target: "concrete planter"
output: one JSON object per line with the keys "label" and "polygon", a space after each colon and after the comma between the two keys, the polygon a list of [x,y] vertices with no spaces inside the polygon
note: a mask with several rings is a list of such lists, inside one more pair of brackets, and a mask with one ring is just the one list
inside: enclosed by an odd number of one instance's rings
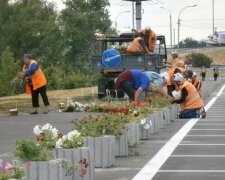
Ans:
{"label": "concrete planter", "polygon": [[178,117],[178,109],[179,109],[177,104],[173,104],[170,106],[171,120],[177,119]]}
{"label": "concrete planter", "polygon": [[122,156],[128,156],[128,134],[126,130],[122,135],[118,136],[116,136],[115,141],[115,156],[119,157]]}
{"label": "concrete planter", "polygon": [[170,122],[172,118],[171,117],[171,112],[169,108],[163,108],[163,116],[165,124],[171,123]]}
{"label": "concrete planter", "polygon": [[152,127],[153,130],[154,127],[154,130],[151,131],[154,133],[154,134],[159,132],[159,131],[161,127],[161,125],[160,114],[156,112],[156,113],[148,115],[150,116],[150,120],[154,122]]}
{"label": "concrete planter", "polygon": [[97,168],[107,168],[113,166],[115,163],[115,136],[113,136],[107,135],[109,136],[95,137],[87,137],[86,142],[86,146],[90,148],[91,152],[92,155],[93,153],[94,161],[94,166]]}
{"label": "concrete planter", "polygon": [[137,123],[127,123],[126,125],[127,129],[128,139],[128,143],[129,145],[133,145],[139,143],[140,141],[140,135],[139,124]]}
{"label": "concrete planter", "polygon": [[[151,138],[151,134],[154,134],[154,122],[156,122],[152,119],[150,119],[150,115],[146,117],[147,118],[140,119],[139,123],[140,139],[143,140],[149,140]],[[141,122],[143,121],[146,123]],[[148,127],[148,128],[145,127],[149,126]]]}
{"label": "concrete planter", "polygon": [[[56,158],[63,159],[67,160],[68,161],[76,167],[78,167],[78,169],[74,172],[71,175],[67,176],[66,180],[93,180],[94,178],[94,164],[93,158],[91,155],[90,149],[87,147],[82,147],[80,148],[70,149],[56,148],[55,150]],[[80,176],[82,169],[83,168],[79,162],[84,159],[86,160],[88,164],[87,171],[84,176]]]}
{"label": "concrete planter", "polygon": [[[62,160],[51,160],[49,161],[33,161],[29,162],[29,168],[27,168],[25,169],[26,177],[21,180],[67,180],[67,177],[63,175],[63,173]],[[17,165],[21,166],[22,164],[22,162],[17,160],[13,160],[13,165],[17,166]]]}

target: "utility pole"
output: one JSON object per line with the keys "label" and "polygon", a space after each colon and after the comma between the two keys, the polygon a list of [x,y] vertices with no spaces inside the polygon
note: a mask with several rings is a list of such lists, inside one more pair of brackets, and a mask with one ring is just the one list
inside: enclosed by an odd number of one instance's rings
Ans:
{"label": "utility pole", "polygon": [[[141,30],[142,26],[141,22],[142,18],[142,1],[149,1],[147,0],[123,0],[126,1],[130,1],[134,4],[135,2],[136,16],[136,28],[137,30]],[[135,13],[134,10],[133,6],[132,9],[133,13]],[[134,19],[133,22],[134,24]]]}
{"label": "utility pole", "polygon": [[213,29],[213,35],[215,31],[214,22],[214,0],[212,0],[212,29],[213,27],[212,31]]}

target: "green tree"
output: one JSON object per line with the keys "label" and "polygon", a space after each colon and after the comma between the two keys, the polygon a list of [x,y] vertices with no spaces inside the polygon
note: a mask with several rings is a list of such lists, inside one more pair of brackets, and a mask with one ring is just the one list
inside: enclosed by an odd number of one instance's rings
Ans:
{"label": "green tree", "polygon": [[65,62],[66,68],[70,71],[84,71],[88,72],[89,70],[90,49],[91,45],[91,40],[95,37],[95,33],[106,33],[110,27],[111,23],[109,17],[108,12],[106,8],[108,4],[109,6],[108,0],[90,0],[86,1],[82,0],[66,0],[65,3],[66,7],[61,13],[63,14],[60,16],[61,28],[62,32],[64,41],[64,48]]}
{"label": "green tree", "polygon": [[195,52],[191,53],[190,55],[187,55],[193,59],[192,64],[194,67],[202,67],[204,65],[206,67],[210,67],[211,63],[212,63],[212,59],[210,58],[206,55],[202,53],[196,53]]}
{"label": "green tree", "polygon": [[18,73],[18,63],[16,63],[14,59],[13,54],[8,47],[3,51],[3,52],[0,58],[0,79],[1,83],[0,90],[0,96],[8,95],[12,95],[13,93],[14,88],[12,86],[11,81],[15,78],[16,74],[17,71]]}

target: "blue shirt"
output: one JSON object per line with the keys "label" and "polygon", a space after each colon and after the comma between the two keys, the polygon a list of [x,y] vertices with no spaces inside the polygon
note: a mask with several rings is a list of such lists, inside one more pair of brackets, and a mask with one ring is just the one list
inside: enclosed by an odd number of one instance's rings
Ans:
{"label": "blue shirt", "polygon": [[147,91],[148,89],[148,85],[149,87],[150,82],[148,78],[144,73],[139,70],[130,70],[131,73],[133,78],[133,85],[135,89],[137,89],[141,87],[144,91]]}
{"label": "blue shirt", "polygon": [[144,72],[143,72],[148,78],[150,82],[154,82],[159,84],[163,83],[163,78],[160,76],[161,75],[153,71],[146,71]]}
{"label": "blue shirt", "polygon": [[28,76],[33,75],[35,72],[39,67],[39,65],[34,63],[32,64],[31,64],[30,68],[27,64],[26,66],[26,70],[25,75]]}

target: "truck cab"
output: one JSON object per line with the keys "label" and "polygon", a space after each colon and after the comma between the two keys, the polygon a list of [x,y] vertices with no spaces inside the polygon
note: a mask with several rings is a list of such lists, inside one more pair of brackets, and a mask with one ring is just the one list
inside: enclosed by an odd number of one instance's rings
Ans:
{"label": "truck cab", "polygon": [[[165,68],[164,62],[167,61],[167,53],[165,40],[165,36],[157,35],[156,47],[154,53],[148,54],[127,54],[126,51],[127,46],[131,43],[136,36],[136,34],[132,33],[124,33],[119,36],[109,37],[99,37],[93,42],[92,46],[92,54],[91,61],[93,69],[101,73],[101,77],[98,81],[98,98],[102,98],[109,94],[112,96],[123,97],[124,93],[121,91],[115,91],[114,86],[114,79],[122,72],[128,69],[138,69],[142,71],[152,71],[159,72],[161,68]],[[117,64],[113,66],[108,66],[104,61],[104,53],[111,49],[118,51],[119,60]]]}

